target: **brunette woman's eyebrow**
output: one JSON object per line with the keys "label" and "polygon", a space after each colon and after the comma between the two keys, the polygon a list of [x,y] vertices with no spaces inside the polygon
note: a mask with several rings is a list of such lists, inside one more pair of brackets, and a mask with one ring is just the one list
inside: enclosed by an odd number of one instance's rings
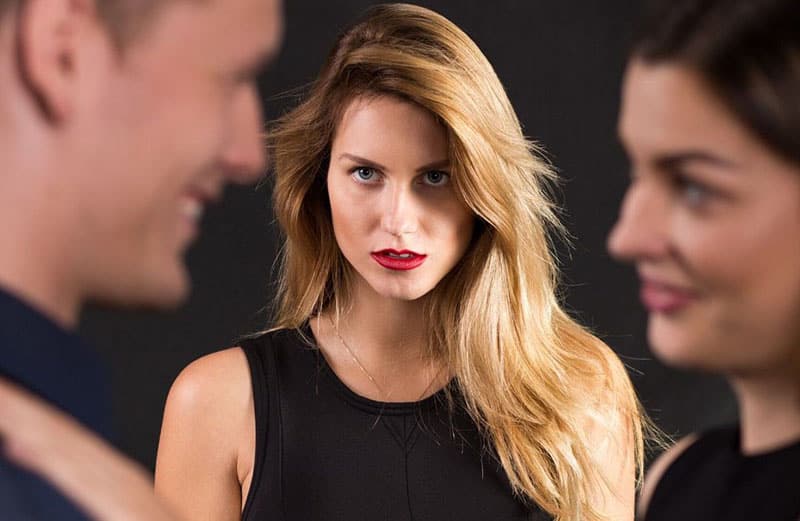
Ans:
{"label": "brunette woman's eyebrow", "polygon": [[735,170],[737,167],[736,163],[708,152],[700,150],[689,150],[680,152],[661,155],[656,157],[654,163],[661,169],[670,171],[679,169],[691,163],[698,163],[721,168],[727,170]]}

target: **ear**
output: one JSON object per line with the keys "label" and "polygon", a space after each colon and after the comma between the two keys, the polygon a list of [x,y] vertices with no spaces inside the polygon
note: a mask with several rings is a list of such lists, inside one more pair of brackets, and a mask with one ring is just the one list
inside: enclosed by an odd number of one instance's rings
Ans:
{"label": "ear", "polygon": [[70,116],[78,89],[78,79],[77,68],[81,39],[95,17],[94,0],[24,0],[19,6],[17,29],[17,63],[23,83],[45,117],[56,123],[62,122]]}

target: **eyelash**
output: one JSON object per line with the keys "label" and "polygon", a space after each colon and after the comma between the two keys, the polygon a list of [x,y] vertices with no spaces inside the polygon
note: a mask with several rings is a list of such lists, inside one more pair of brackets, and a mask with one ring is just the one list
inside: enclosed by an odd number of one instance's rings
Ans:
{"label": "eyelash", "polygon": [[[431,187],[438,187],[447,185],[449,183],[450,175],[446,172],[435,170],[434,170],[423,173],[420,177],[424,180],[420,183]],[[351,169],[350,174],[356,182],[363,184],[372,184],[377,182],[373,180],[373,176],[377,176],[381,174],[375,169],[370,167],[360,166]],[[424,178],[428,177],[431,174],[440,174],[443,178],[443,182],[437,183],[429,183],[425,182]],[[360,176],[359,172],[363,172],[364,171],[370,172],[372,175],[369,179],[365,179]]]}

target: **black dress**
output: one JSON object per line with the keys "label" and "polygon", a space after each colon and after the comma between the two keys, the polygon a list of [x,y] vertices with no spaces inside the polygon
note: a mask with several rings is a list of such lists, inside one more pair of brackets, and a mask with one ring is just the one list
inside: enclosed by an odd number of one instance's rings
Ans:
{"label": "black dress", "polygon": [[741,453],[738,428],[730,427],[711,431],[703,435],[683,452],[666,471],[656,486],[644,521],[800,521],[800,440],[776,450],[753,456],[746,456]]}
{"label": "black dress", "polygon": [[507,478],[471,419],[464,411],[455,392],[452,412],[443,390],[417,403],[380,403],[355,394],[338,379],[319,351],[303,340],[312,336],[307,327],[302,335],[293,329],[274,332],[242,343],[251,371],[256,422],[256,447],[252,482],[242,517],[243,521],[523,521],[552,519],[513,495]]}

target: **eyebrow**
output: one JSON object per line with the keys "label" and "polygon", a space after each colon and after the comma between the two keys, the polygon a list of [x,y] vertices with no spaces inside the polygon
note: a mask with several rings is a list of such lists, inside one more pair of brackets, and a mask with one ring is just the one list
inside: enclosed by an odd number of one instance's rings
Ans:
{"label": "eyebrow", "polygon": [[244,69],[250,74],[256,76],[261,74],[272,65],[280,53],[276,49],[272,48],[266,49],[266,48],[259,51],[255,56],[250,58],[246,63]]}
{"label": "eyebrow", "polygon": [[730,170],[736,169],[737,165],[733,162],[708,152],[699,150],[689,150],[681,152],[666,154],[658,156],[655,160],[655,164],[660,168],[666,170],[674,170],[686,165],[688,163],[699,163]]}
{"label": "eyebrow", "polygon": [[[381,164],[359,156],[347,153],[344,153],[339,156],[339,160],[346,159],[364,166],[383,171],[389,170]],[[446,168],[450,165],[450,161],[447,158],[429,163],[418,168],[416,172],[424,172],[439,169]]]}

